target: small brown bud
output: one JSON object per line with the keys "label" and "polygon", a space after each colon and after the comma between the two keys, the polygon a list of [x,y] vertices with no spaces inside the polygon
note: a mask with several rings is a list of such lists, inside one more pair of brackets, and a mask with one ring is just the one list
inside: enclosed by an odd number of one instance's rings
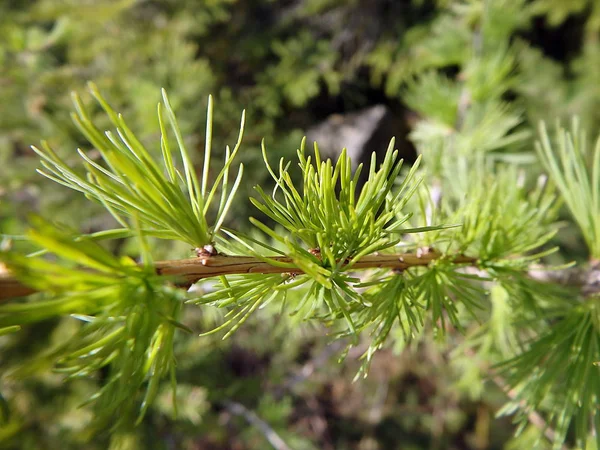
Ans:
{"label": "small brown bud", "polygon": [[198,257],[204,257],[217,256],[218,254],[213,244],[208,244],[201,247],[203,248],[198,248],[198,247],[194,249],[195,252]]}

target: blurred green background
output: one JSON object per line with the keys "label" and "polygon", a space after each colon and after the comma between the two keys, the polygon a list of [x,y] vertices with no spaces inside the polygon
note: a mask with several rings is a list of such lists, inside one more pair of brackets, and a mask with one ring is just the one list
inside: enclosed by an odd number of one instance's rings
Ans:
{"label": "blurred green background", "polygon": [[[305,133],[346,145],[339,123],[352,127],[367,109],[382,104],[390,121],[381,129],[369,132],[365,151],[383,151],[393,134],[402,153],[409,161],[415,157],[414,124],[431,118],[426,106],[454,117],[460,104],[414,95],[416,82],[422,88],[432,74],[446,76],[449,90],[471,72],[481,21],[492,21],[484,38],[502,48],[510,62],[510,85],[502,87],[502,100],[519,118],[514,128],[529,131],[542,119],[553,121],[579,113],[585,127],[595,132],[600,116],[600,2],[589,0],[282,0],[98,0],[1,0],[0,5],[0,232],[17,236],[27,228],[27,215],[37,213],[89,233],[116,226],[101,208],[34,173],[40,162],[29,146],[45,138],[65,159],[77,161],[76,147],[89,148],[70,121],[70,91],[81,92],[101,125],[107,123],[84,90],[87,80],[94,81],[116,111],[122,112],[132,128],[152,150],[159,152],[156,106],[162,86],[166,89],[197,161],[203,152],[207,96],[215,96],[214,149],[221,156],[226,145],[235,143],[242,109],[248,111],[241,161],[249,167],[230,224],[244,230],[252,210],[246,199],[255,183],[267,183],[259,146],[264,137],[272,160],[293,155]],[[138,429],[121,441],[129,448],[184,449],[271,449],[263,424],[293,449],[525,449],[545,446],[540,430],[530,427],[516,440],[510,419],[494,419],[494,413],[507,398],[494,383],[485,384],[477,362],[465,356],[448,357],[462,338],[450,335],[444,345],[426,339],[408,348],[393,346],[377,355],[367,379],[351,382],[360,364],[357,350],[339,364],[342,345],[329,346],[325,330],[317,325],[298,324],[265,310],[256,315],[230,339],[183,337],[178,343],[180,415],[173,417],[167,392]],[[2,379],[1,391],[10,412],[0,426],[0,448],[29,449],[108,448],[108,433],[89,441],[85,431],[91,412],[76,406],[86,400],[103,378],[63,383],[60,375],[44,371],[22,380]],[[73,323],[55,320],[26,329],[17,336],[0,337],[0,370],[4,372],[28,355],[43,351],[52,342],[63,340]],[[218,318],[218,312],[189,308],[186,324],[200,329]],[[157,243],[156,258],[187,258],[190,249],[178,244]],[[575,258],[584,251],[576,236],[564,235],[564,243]],[[492,64],[479,82],[493,91],[496,71]],[[533,135],[520,145],[531,145]]]}

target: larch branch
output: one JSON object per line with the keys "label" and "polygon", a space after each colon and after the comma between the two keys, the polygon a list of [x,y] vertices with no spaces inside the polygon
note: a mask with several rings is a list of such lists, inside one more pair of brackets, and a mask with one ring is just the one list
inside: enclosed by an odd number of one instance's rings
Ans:
{"label": "larch branch", "polygon": [[[295,266],[292,258],[280,256],[262,259],[250,256],[208,255],[194,258],[156,262],[154,266],[158,274],[172,277],[181,285],[190,285],[202,279],[216,276],[240,274],[264,274],[287,273],[299,274],[303,271]],[[426,266],[436,259],[447,258],[455,263],[474,264],[477,259],[461,255],[452,256],[442,255],[434,251],[419,251],[415,253],[391,254],[374,254],[363,257],[352,265],[352,270],[361,270],[379,268],[385,268],[400,271],[417,266]],[[31,294],[37,291],[23,284],[8,272],[0,275],[0,302],[13,298]],[[281,263],[285,263],[286,267],[281,267]]]}

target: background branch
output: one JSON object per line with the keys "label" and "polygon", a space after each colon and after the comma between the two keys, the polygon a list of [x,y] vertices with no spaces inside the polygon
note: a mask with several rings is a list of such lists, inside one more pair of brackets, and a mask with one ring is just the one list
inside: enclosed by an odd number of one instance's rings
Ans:
{"label": "background branch", "polygon": [[286,443],[273,429],[269,424],[260,418],[257,414],[250,410],[240,403],[232,401],[226,400],[222,404],[229,413],[243,417],[248,423],[257,429],[263,434],[265,438],[275,450],[292,450]]}

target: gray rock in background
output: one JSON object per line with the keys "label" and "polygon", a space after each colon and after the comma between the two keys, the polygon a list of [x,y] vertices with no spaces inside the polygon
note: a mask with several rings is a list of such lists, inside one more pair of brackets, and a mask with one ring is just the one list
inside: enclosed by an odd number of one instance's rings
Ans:
{"label": "gray rock in background", "polygon": [[334,114],[328,117],[325,121],[310,128],[306,131],[307,141],[307,149],[312,149],[314,141],[316,141],[323,159],[330,158],[334,161],[345,146],[352,160],[354,170],[360,163],[364,163],[363,175],[368,174],[368,167],[372,152],[376,153],[378,162],[382,161],[391,138],[397,136],[395,147],[400,149],[400,155],[408,162],[413,162],[415,158],[414,148],[405,139],[407,132],[407,127],[406,123],[394,115],[387,106],[379,104],[345,114]]}

